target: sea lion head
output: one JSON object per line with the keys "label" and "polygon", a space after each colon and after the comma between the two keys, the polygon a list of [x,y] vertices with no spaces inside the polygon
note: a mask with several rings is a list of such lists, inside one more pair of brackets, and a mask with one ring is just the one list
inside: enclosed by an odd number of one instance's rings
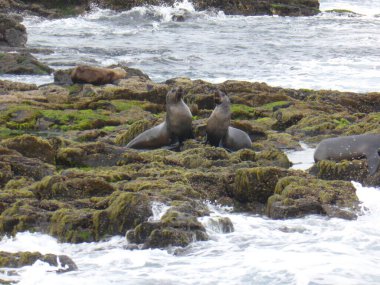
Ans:
{"label": "sea lion head", "polygon": [[175,87],[170,90],[169,91],[166,96],[166,103],[176,103],[183,99],[182,98],[184,94],[183,88],[181,87]]}
{"label": "sea lion head", "polygon": [[219,90],[217,90],[214,95],[214,101],[217,106],[222,104],[226,105],[224,104],[229,104],[230,102],[230,101],[227,95],[223,92]]}

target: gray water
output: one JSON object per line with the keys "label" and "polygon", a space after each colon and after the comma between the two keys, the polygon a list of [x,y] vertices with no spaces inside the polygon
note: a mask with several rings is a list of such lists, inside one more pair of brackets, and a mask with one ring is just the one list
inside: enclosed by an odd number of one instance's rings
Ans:
{"label": "gray water", "polygon": [[[54,52],[48,55],[36,55],[55,69],[71,67],[80,63],[106,66],[121,63],[144,70],[154,81],[163,81],[170,78],[182,76],[216,82],[232,79],[265,82],[271,85],[296,88],[333,89],[363,92],[380,90],[380,16],[380,1],[374,0],[361,1],[355,0],[337,1],[321,0],[321,9],[343,8],[350,9],[361,14],[357,16],[326,13],[313,17],[276,17],[266,16],[254,17],[226,16],[221,12],[195,12],[193,6],[186,1],[179,3],[174,7],[141,7],[122,13],[94,8],[92,12],[79,17],[55,20],[47,20],[36,17],[27,17],[24,22],[29,33],[28,47],[50,49]],[[51,78],[25,77],[24,81],[40,83],[53,80]],[[173,22],[172,16],[181,13],[186,13],[186,22]]]}

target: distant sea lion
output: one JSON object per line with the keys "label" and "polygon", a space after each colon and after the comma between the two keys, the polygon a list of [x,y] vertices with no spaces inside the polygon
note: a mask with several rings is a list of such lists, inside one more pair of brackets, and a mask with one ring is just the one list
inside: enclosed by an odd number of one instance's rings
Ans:
{"label": "distant sea lion", "polygon": [[127,76],[127,72],[121,68],[113,68],[115,69],[90,66],[78,66],[74,68],[70,75],[71,79],[74,83],[87,83],[97,85],[110,84],[116,80],[124,78]]}
{"label": "distant sea lion", "polygon": [[349,160],[366,158],[370,175],[374,174],[378,171],[380,163],[380,158],[379,154],[380,146],[380,134],[365,134],[361,135],[357,135],[333,138],[322,140],[317,147],[314,154],[315,163],[321,160],[332,160],[338,162],[342,160]]}
{"label": "distant sea lion", "polygon": [[213,111],[207,122],[206,131],[207,137],[206,142],[214,146],[220,146],[226,148],[227,150],[234,151],[245,148],[251,148],[251,140],[247,133],[239,129],[230,126],[231,119],[230,102],[229,98],[225,93],[218,90],[215,94],[215,101],[217,105]]}
{"label": "distant sea lion", "polygon": [[176,143],[181,145],[184,140],[193,137],[192,128],[192,115],[189,108],[182,99],[183,95],[183,89],[180,87],[171,89],[167,94],[166,99],[166,118],[164,122],[152,128],[147,130],[140,134],[127,144],[127,147],[138,149],[149,149],[158,148]]}

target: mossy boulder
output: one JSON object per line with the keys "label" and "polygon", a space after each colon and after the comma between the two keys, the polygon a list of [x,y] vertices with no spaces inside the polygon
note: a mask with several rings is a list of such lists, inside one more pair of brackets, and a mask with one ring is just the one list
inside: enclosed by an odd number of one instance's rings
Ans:
{"label": "mossy boulder", "polygon": [[353,185],[349,182],[335,180],[331,181],[327,181],[311,178],[305,178],[293,176],[288,176],[279,180],[276,185],[275,194],[268,199],[267,210],[268,216],[275,219],[280,219],[298,217],[302,217],[311,214],[319,214],[326,215],[330,217],[336,217],[348,219],[352,219],[356,218],[359,211],[359,201],[356,195],[356,190]]}
{"label": "mossy boulder", "polygon": [[279,179],[286,176],[290,173],[288,170],[282,168],[274,167],[255,167],[257,168],[240,169],[236,171],[235,184],[232,195],[238,201],[244,203],[253,202],[266,203],[268,198],[274,194],[276,184]]}
{"label": "mossy boulder", "polygon": [[214,232],[223,233],[230,233],[234,231],[234,227],[232,222],[230,218],[226,217],[216,216],[215,217],[211,217],[208,219],[207,220],[207,227],[212,229]]}
{"label": "mossy boulder", "polygon": [[208,239],[205,228],[203,226],[195,217],[189,214],[171,210],[169,210],[161,219],[159,222],[146,222],[139,224],[134,230],[127,232],[127,238],[129,242],[140,244],[143,244],[143,248],[165,248],[169,246],[178,246],[183,247],[188,245],[192,242],[198,240],[203,241]]}
{"label": "mossy boulder", "polygon": [[288,168],[292,166],[292,164],[289,160],[286,154],[283,152],[274,148],[269,149],[261,151],[256,154],[256,160],[260,166],[275,166],[284,168]]}
{"label": "mossy boulder", "polygon": [[25,26],[21,24],[22,18],[18,15],[12,14],[14,15],[0,13],[0,46],[20,47],[24,47],[27,41],[27,34]]}
{"label": "mossy boulder", "polygon": [[125,145],[127,144],[138,135],[145,131],[153,126],[153,122],[143,119],[145,120],[140,120],[135,122],[130,126],[129,126],[127,130],[122,132],[117,135],[115,139],[115,143],[118,145]]}
{"label": "mossy boulder", "polygon": [[111,194],[115,191],[114,187],[104,180],[98,177],[85,175],[77,175],[73,174],[68,176],[58,175],[50,176],[46,177],[32,187],[32,190],[35,194],[38,199],[51,199],[68,200],[85,198],[89,198],[95,196],[106,196]]}
{"label": "mossy boulder", "polygon": [[18,252],[12,253],[0,251],[0,267],[4,268],[18,268],[34,264],[38,260],[45,262],[52,266],[59,267],[57,271],[59,273],[74,271],[78,269],[77,265],[73,261],[71,258],[66,255],[44,254],[44,255],[38,252]]}
{"label": "mossy boulder", "polygon": [[40,160],[35,158],[30,158],[24,157],[20,155],[0,155],[0,161],[5,169],[11,169],[12,173],[12,177],[15,176],[22,176],[29,177],[37,181],[42,179],[43,177],[51,175],[55,172],[55,167],[49,164],[44,163]]}
{"label": "mossy boulder", "polygon": [[0,74],[22,74],[43,75],[47,75],[51,73],[52,69],[48,66],[40,62],[33,56],[29,53],[0,53]]}
{"label": "mossy boulder", "polygon": [[45,232],[46,229],[49,222],[51,213],[38,207],[38,203],[31,199],[19,199],[2,212],[0,216],[0,234],[9,234],[14,235],[18,232],[28,231],[35,232]]}
{"label": "mossy boulder", "polygon": [[52,146],[49,141],[39,137],[30,135],[22,135],[14,138],[8,139],[1,142],[2,145],[10,149],[16,150],[24,156],[32,158],[37,158],[44,162],[52,164],[56,163],[55,162],[55,152]]}
{"label": "mossy boulder", "polygon": [[116,165],[120,159],[122,155],[126,149],[124,148],[101,142],[87,143],[74,145],[67,147],[60,148],[57,153],[57,164],[68,166],[85,166],[90,167],[111,166]]}

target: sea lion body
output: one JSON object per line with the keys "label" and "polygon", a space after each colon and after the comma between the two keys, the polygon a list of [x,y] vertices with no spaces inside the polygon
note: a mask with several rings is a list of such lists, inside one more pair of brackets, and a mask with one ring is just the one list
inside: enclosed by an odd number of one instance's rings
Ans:
{"label": "sea lion body", "polygon": [[192,114],[189,108],[182,99],[183,95],[183,88],[172,88],[168,93],[166,97],[166,122],[169,132],[172,143],[179,142],[180,144],[185,140],[193,137],[192,128]]}
{"label": "sea lion body", "polygon": [[346,160],[361,159],[366,158],[370,175],[374,174],[378,171],[380,163],[379,148],[380,150],[380,134],[366,134],[362,135],[358,135],[325,139],[320,142],[316,149],[314,154],[314,158],[315,162],[322,160],[332,160],[338,162],[342,160]]}
{"label": "sea lion body", "polygon": [[230,105],[230,100],[226,94],[218,90],[215,95],[215,100],[217,104],[215,108],[209,118],[206,126],[207,142],[214,146],[220,146],[220,142],[227,133],[228,129],[230,125],[231,118]]}
{"label": "sea lion body", "polygon": [[124,69],[120,68],[115,68],[113,69],[109,68],[105,68],[90,66],[76,66],[71,73],[71,80],[75,83],[87,83],[96,85],[100,85],[109,84],[115,81],[126,77],[127,73]]}
{"label": "sea lion body", "polygon": [[229,126],[227,132],[227,133],[223,138],[221,142],[221,146],[231,151],[236,151],[240,149],[249,148],[253,147],[252,146],[251,140],[248,134],[245,132],[239,129]]}
{"label": "sea lion body", "polygon": [[145,131],[140,134],[127,144],[127,147],[138,149],[152,149],[170,145],[176,143],[182,144],[183,141],[192,137],[192,115],[190,110],[186,104],[182,101],[183,92],[182,88],[174,88],[169,91],[166,97],[166,119],[163,123]]}
{"label": "sea lion body", "polygon": [[239,129],[230,126],[231,121],[230,100],[226,94],[218,90],[215,95],[215,98],[217,105],[210,116],[207,122],[206,129],[207,138],[206,142],[214,146],[220,146],[225,148],[230,151],[236,151],[240,149],[247,148],[251,148],[251,140],[247,133]]}

